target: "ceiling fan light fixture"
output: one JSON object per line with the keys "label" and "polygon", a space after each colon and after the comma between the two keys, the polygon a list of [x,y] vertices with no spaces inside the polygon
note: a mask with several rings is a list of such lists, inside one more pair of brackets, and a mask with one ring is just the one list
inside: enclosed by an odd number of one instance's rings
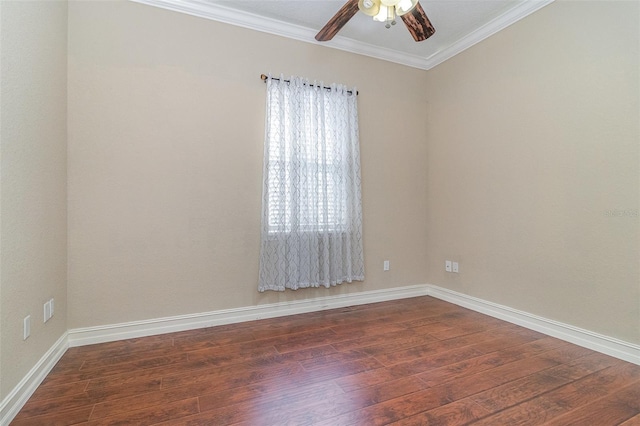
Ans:
{"label": "ceiling fan light fixture", "polygon": [[401,0],[380,0],[380,3],[385,6],[389,7],[393,7],[397,5]]}
{"label": "ceiling fan light fixture", "polygon": [[379,13],[380,9],[380,0],[358,0],[358,7],[360,11],[369,16],[375,16]]}
{"label": "ceiling fan light fixture", "polygon": [[373,20],[380,22],[386,22],[388,18],[388,13],[389,8],[385,5],[381,4],[379,7],[379,11],[374,17],[373,15]]}
{"label": "ceiling fan light fixture", "polygon": [[401,16],[411,11],[418,4],[418,0],[400,0],[396,6],[395,7],[396,15]]}
{"label": "ceiling fan light fixture", "polygon": [[387,19],[385,26],[388,30],[392,25],[396,25],[395,16],[395,8],[393,7],[389,7],[387,8],[388,12]]}

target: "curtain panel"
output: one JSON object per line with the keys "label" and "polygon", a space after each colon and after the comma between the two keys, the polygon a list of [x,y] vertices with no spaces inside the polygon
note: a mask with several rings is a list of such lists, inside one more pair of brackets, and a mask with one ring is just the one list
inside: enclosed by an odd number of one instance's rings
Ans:
{"label": "curtain panel", "polygon": [[266,81],[267,89],[263,184],[261,248],[258,291],[334,286],[340,283],[364,280],[360,163],[357,100],[355,87],[350,94],[345,86],[335,84],[328,88],[297,77],[290,78],[288,82],[281,76],[279,80],[268,76]]}

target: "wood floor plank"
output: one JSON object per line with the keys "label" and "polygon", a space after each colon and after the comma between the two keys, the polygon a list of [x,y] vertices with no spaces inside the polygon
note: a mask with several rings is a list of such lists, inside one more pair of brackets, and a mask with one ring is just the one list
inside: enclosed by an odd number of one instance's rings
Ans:
{"label": "wood floor plank", "polygon": [[348,392],[347,395],[352,398],[357,396],[358,399],[366,401],[366,405],[372,405],[419,391],[427,389],[427,387],[424,383],[414,376],[408,376],[375,385]]}
{"label": "wood floor plank", "polygon": [[260,347],[242,351],[234,345],[210,348],[187,351],[185,351],[190,362],[203,362],[211,366],[225,366],[247,362],[259,358],[273,356],[278,354],[277,350],[272,346]]}
{"label": "wood floor plank", "polygon": [[422,335],[414,329],[407,328],[397,331],[389,331],[372,336],[357,337],[342,339],[331,344],[338,350],[361,349],[367,347],[372,347],[378,345],[390,344],[392,342],[399,342],[403,340],[417,337],[421,337],[425,339],[425,341],[436,341],[433,337]]}
{"label": "wood floor plank", "polygon": [[492,426],[499,425],[528,426],[543,425],[555,417],[561,414],[565,411],[561,405],[551,399],[538,397],[481,419],[472,423],[475,426]]}
{"label": "wood floor plank", "polygon": [[345,376],[335,379],[336,384],[342,388],[345,392],[349,392],[355,390],[380,384],[388,381],[392,381],[404,377],[404,372],[400,371],[393,371],[389,368],[379,368],[377,369],[364,371],[359,373]]}
{"label": "wood floor plank", "polygon": [[[130,411],[120,416],[107,417],[89,421],[86,425],[91,426],[121,425],[125,424],[142,426],[155,424],[160,422],[195,414],[199,412],[198,401],[197,397],[188,399],[181,400],[156,406],[146,409]],[[91,418],[95,418],[92,414]]]}
{"label": "wood floor plank", "polygon": [[[587,356],[580,358],[568,364],[559,365],[508,383],[504,385],[498,386],[470,397],[474,401],[492,413],[502,410],[538,396],[612,365],[616,360],[600,354],[591,354],[597,356]],[[609,359],[607,363],[602,361]]]}
{"label": "wood floor plank", "polygon": [[67,397],[80,394],[86,390],[89,380],[84,380],[84,381],[64,383],[54,386],[39,386],[29,400],[36,401],[54,398]]}
{"label": "wood floor plank", "polygon": [[640,414],[638,414],[621,423],[620,422],[620,426],[640,426]]}
{"label": "wood floor plank", "polygon": [[[181,386],[162,389],[157,391],[140,394],[135,399],[123,400],[111,400],[97,403],[94,408],[94,415],[98,417],[104,417],[117,415],[140,408],[150,407],[187,398],[200,396],[202,405],[202,399],[206,398],[208,408],[217,408],[254,399],[266,400],[270,394],[277,395],[293,390],[298,390],[311,386],[324,386],[328,389],[337,387],[329,378],[324,383],[321,379],[315,380],[305,374],[312,374],[302,371],[303,376],[296,376],[296,381],[291,378],[284,380],[280,376],[272,377],[252,377],[255,381],[250,384],[235,386],[231,383],[226,381],[224,376],[220,376],[219,380],[201,381]],[[213,397],[216,401],[217,407],[210,403]]]}
{"label": "wood floor plank", "polygon": [[17,415],[15,419],[16,421],[20,420],[22,421],[27,418],[57,414],[58,413],[73,412],[84,408],[93,406],[97,401],[84,393],[82,394],[36,401],[29,399]]}
{"label": "wood floor plank", "polygon": [[390,425],[399,426],[420,426],[424,425],[435,426],[464,425],[487,415],[489,412],[481,406],[469,399],[463,399],[426,411],[422,412],[395,422]]}
{"label": "wood floor plank", "polygon": [[503,365],[490,370],[456,379],[438,386],[434,387],[434,389],[442,388],[450,400],[457,400],[504,384],[533,374],[547,369],[559,364],[553,361],[537,357],[532,357]]}
{"label": "wood floor plank", "polygon": [[311,332],[298,333],[294,335],[284,336],[274,338],[279,340],[272,345],[281,353],[291,352],[297,350],[315,347],[328,344],[332,344],[336,339],[336,333],[330,329],[322,329],[322,330]]}
{"label": "wood floor plank", "polygon": [[121,386],[111,386],[93,390],[86,391],[80,394],[58,396],[58,397],[43,399],[30,399],[24,406],[19,415],[34,416],[47,414],[51,412],[73,410],[81,408],[88,405],[92,405],[102,402],[133,397],[155,390],[159,390],[161,384],[160,379],[153,379],[146,381],[141,381],[134,384],[128,383]]}
{"label": "wood floor plank", "polygon": [[466,336],[443,340],[433,340],[426,343],[420,344],[406,348],[399,348],[394,351],[377,351],[375,357],[382,363],[387,366],[407,362],[414,361],[418,359],[445,351],[457,349],[473,345],[477,342],[476,337],[472,338]]}
{"label": "wood floor plank", "polygon": [[537,340],[539,340],[537,336],[527,336],[515,331],[514,332],[504,333],[500,333],[501,335],[497,333],[492,333],[494,338],[482,340],[479,340],[473,344],[474,348],[484,353],[490,353],[498,351],[503,351],[510,347],[517,346]]}
{"label": "wood floor plank", "polygon": [[115,356],[96,358],[85,358],[85,361],[79,369],[81,371],[96,371],[105,368],[109,368],[112,366],[134,362],[142,362],[147,359],[149,360],[167,358],[179,358],[185,355],[185,353],[179,349],[173,346],[160,347],[161,348],[132,352]]}
{"label": "wood floor plank", "polygon": [[[512,347],[507,345],[507,349],[486,354],[467,360],[447,365],[424,373],[419,375],[421,379],[431,386],[435,386],[457,378],[468,376],[516,361],[524,359],[567,345],[567,343],[554,338],[546,338]],[[473,345],[472,348],[477,348],[477,345]]]}
{"label": "wood floor plank", "polygon": [[441,388],[437,389],[434,388],[416,392],[397,398],[363,408],[353,410],[320,423],[317,425],[327,426],[350,425],[383,425],[397,421],[452,402],[448,397],[445,390]]}
{"label": "wood floor plank", "polygon": [[638,366],[620,361],[620,364],[603,369],[542,395],[482,419],[474,424],[481,425],[491,425],[502,424],[517,425],[521,424],[534,425],[546,424],[559,416],[589,405],[615,391],[628,386],[636,385],[640,379],[640,370]]}
{"label": "wood floor plank", "polygon": [[[619,365],[620,361],[612,357],[598,353],[590,352],[583,356],[577,358],[566,363],[550,369],[545,372],[545,374],[566,378],[574,381],[598,371],[615,365]],[[544,357],[544,354],[540,356]]]}
{"label": "wood floor plank", "polygon": [[335,395],[344,395],[344,391],[332,381],[329,380],[305,385],[293,385],[289,383],[284,383],[276,381],[267,381],[263,382],[259,385],[255,385],[244,387],[237,392],[229,392],[224,390],[213,393],[200,396],[200,406],[202,412],[214,410],[234,405],[247,404],[253,405],[262,404],[267,404],[271,402],[280,400],[291,401],[297,399],[305,401],[329,397]]}
{"label": "wood floor plank", "polygon": [[394,365],[389,368],[402,374],[403,375],[412,375],[422,373],[426,371],[464,360],[474,358],[483,354],[472,347],[462,347],[428,355],[411,361],[397,364]]}
{"label": "wood floor plank", "polygon": [[[402,384],[386,382],[377,387],[372,387],[363,392],[347,395],[338,388],[339,392],[317,392],[310,394],[300,386],[284,391],[265,393],[265,398],[253,399],[229,406],[218,407],[219,401],[215,398],[201,397],[201,414],[184,419],[188,424],[240,424],[257,425],[308,424],[349,410],[355,406],[364,406],[382,398],[387,398],[392,395],[408,393],[415,387],[424,386],[416,379],[412,387],[408,382]],[[327,385],[325,381],[319,386],[308,388],[312,391],[316,388],[321,389]],[[181,424],[175,421],[168,424]]]}
{"label": "wood floor plank", "polygon": [[496,412],[515,405],[550,391],[572,381],[566,378],[555,376],[544,371],[486,390],[469,398],[487,410],[487,414]]}
{"label": "wood floor plank", "polygon": [[356,409],[372,405],[395,398],[402,397],[424,388],[424,384],[417,379],[409,377],[400,379],[361,389],[341,395],[318,398],[300,403],[296,400],[284,399],[282,405],[274,404],[269,404],[263,407],[246,407],[244,419],[238,423],[247,426],[260,425],[274,425],[289,424],[293,425],[314,424],[325,422],[333,423],[333,418]]}
{"label": "wood floor plank", "polygon": [[77,348],[82,357],[85,361],[123,356],[134,354],[144,354],[150,351],[166,350],[173,351],[173,340],[162,336],[150,336],[144,338],[128,339],[126,340],[86,346]]}
{"label": "wood floor plank", "polygon": [[227,369],[223,367],[185,373],[176,373],[165,376],[162,380],[162,388],[166,389],[168,388],[203,382],[211,382],[226,383],[231,387],[236,387],[249,384],[257,380],[261,380],[271,377],[285,377],[299,372],[304,369],[297,363],[287,362],[283,363],[275,362],[269,365],[259,366],[234,365]]}
{"label": "wood floor plank", "polygon": [[155,391],[138,394],[133,398],[117,398],[101,401],[94,404],[92,414],[94,419],[117,416],[121,418],[126,417],[126,413],[142,409],[146,409],[190,398],[195,398],[199,396],[214,391],[210,383],[199,383],[197,384],[163,390],[163,389]]}
{"label": "wood floor plank", "polygon": [[452,326],[448,328],[439,330],[431,330],[429,326],[424,326],[424,332],[438,340],[444,340],[467,335],[472,335],[481,332],[486,331],[486,326],[479,324],[464,324],[462,325],[458,325]]}
{"label": "wood floor plank", "polygon": [[183,353],[173,355],[138,359],[131,359],[125,362],[113,363],[86,363],[78,370],[84,373],[89,373],[92,375],[110,375],[120,373],[125,373],[134,370],[138,370],[151,369],[157,367],[178,364],[188,361],[188,354]]}
{"label": "wood floor plank", "polygon": [[317,358],[323,358],[339,352],[331,345],[322,345],[313,347],[285,353],[280,355],[283,360],[290,361],[304,362],[304,361]]}
{"label": "wood floor plank", "polygon": [[369,357],[369,355],[363,352],[356,350],[349,350],[351,351],[338,352],[314,357],[299,361],[299,363],[304,369],[309,370],[330,366],[339,365],[345,362],[361,359]]}
{"label": "wood floor plank", "polygon": [[86,424],[92,411],[92,407],[90,406],[82,407],[77,409],[60,411],[54,411],[35,416],[18,416],[12,421],[11,426],[51,426],[49,425],[62,426],[80,424]]}
{"label": "wood floor plank", "polygon": [[381,324],[379,319],[356,323],[349,323],[344,325],[331,327],[330,328],[335,334],[335,336],[342,336],[344,340],[351,340],[357,338],[369,338],[376,335],[399,332],[408,329],[406,326],[396,323]]}
{"label": "wood floor plank", "polygon": [[137,425],[154,424],[177,425],[325,425],[493,425],[596,425],[620,424],[630,426],[640,425],[640,367],[440,300],[425,296],[145,337],[68,349],[14,419],[12,425]]}
{"label": "wood floor plank", "polygon": [[627,420],[640,413],[640,384],[632,384],[620,390],[613,392],[588,405],[556,418],[552,421],[548,423],[548,426],[575,426],[589,424],[596,424],[602,426],[615,426]]}

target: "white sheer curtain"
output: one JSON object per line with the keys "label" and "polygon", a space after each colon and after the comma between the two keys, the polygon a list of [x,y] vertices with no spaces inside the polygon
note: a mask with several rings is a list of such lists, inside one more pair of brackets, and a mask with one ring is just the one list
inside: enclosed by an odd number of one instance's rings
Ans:
{"label": "white sheer curtain", "polygon": [[292,77],[287,83],[282,75],[279,80],[268,76],[267,81],[267,99],[263,183],[261,254],[258,291],[294,289],[309,287],[334,286],[339,283],[364,280],[362,237],[361,190],[357,101],[355,87],[350,94],[345,86],[333,84],[328,90],[321,84],[312,84],[300,78]]}

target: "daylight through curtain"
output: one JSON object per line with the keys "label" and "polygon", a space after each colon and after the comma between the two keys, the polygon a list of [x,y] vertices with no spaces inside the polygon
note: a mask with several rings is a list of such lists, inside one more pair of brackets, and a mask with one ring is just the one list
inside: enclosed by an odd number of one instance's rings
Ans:
{"label": "daylight through curtain", "polygon": [[287,83],[282,76],[279,81],[268,76],[267,81],[267,96],[263,183],[261,253],[260,258],[259,291],[293,289],[334,285],[364,279],[359,141],[356,89],[349,93],[345,86],[333,84],[328,90],[322,83],[314,84],[293,76]]}

